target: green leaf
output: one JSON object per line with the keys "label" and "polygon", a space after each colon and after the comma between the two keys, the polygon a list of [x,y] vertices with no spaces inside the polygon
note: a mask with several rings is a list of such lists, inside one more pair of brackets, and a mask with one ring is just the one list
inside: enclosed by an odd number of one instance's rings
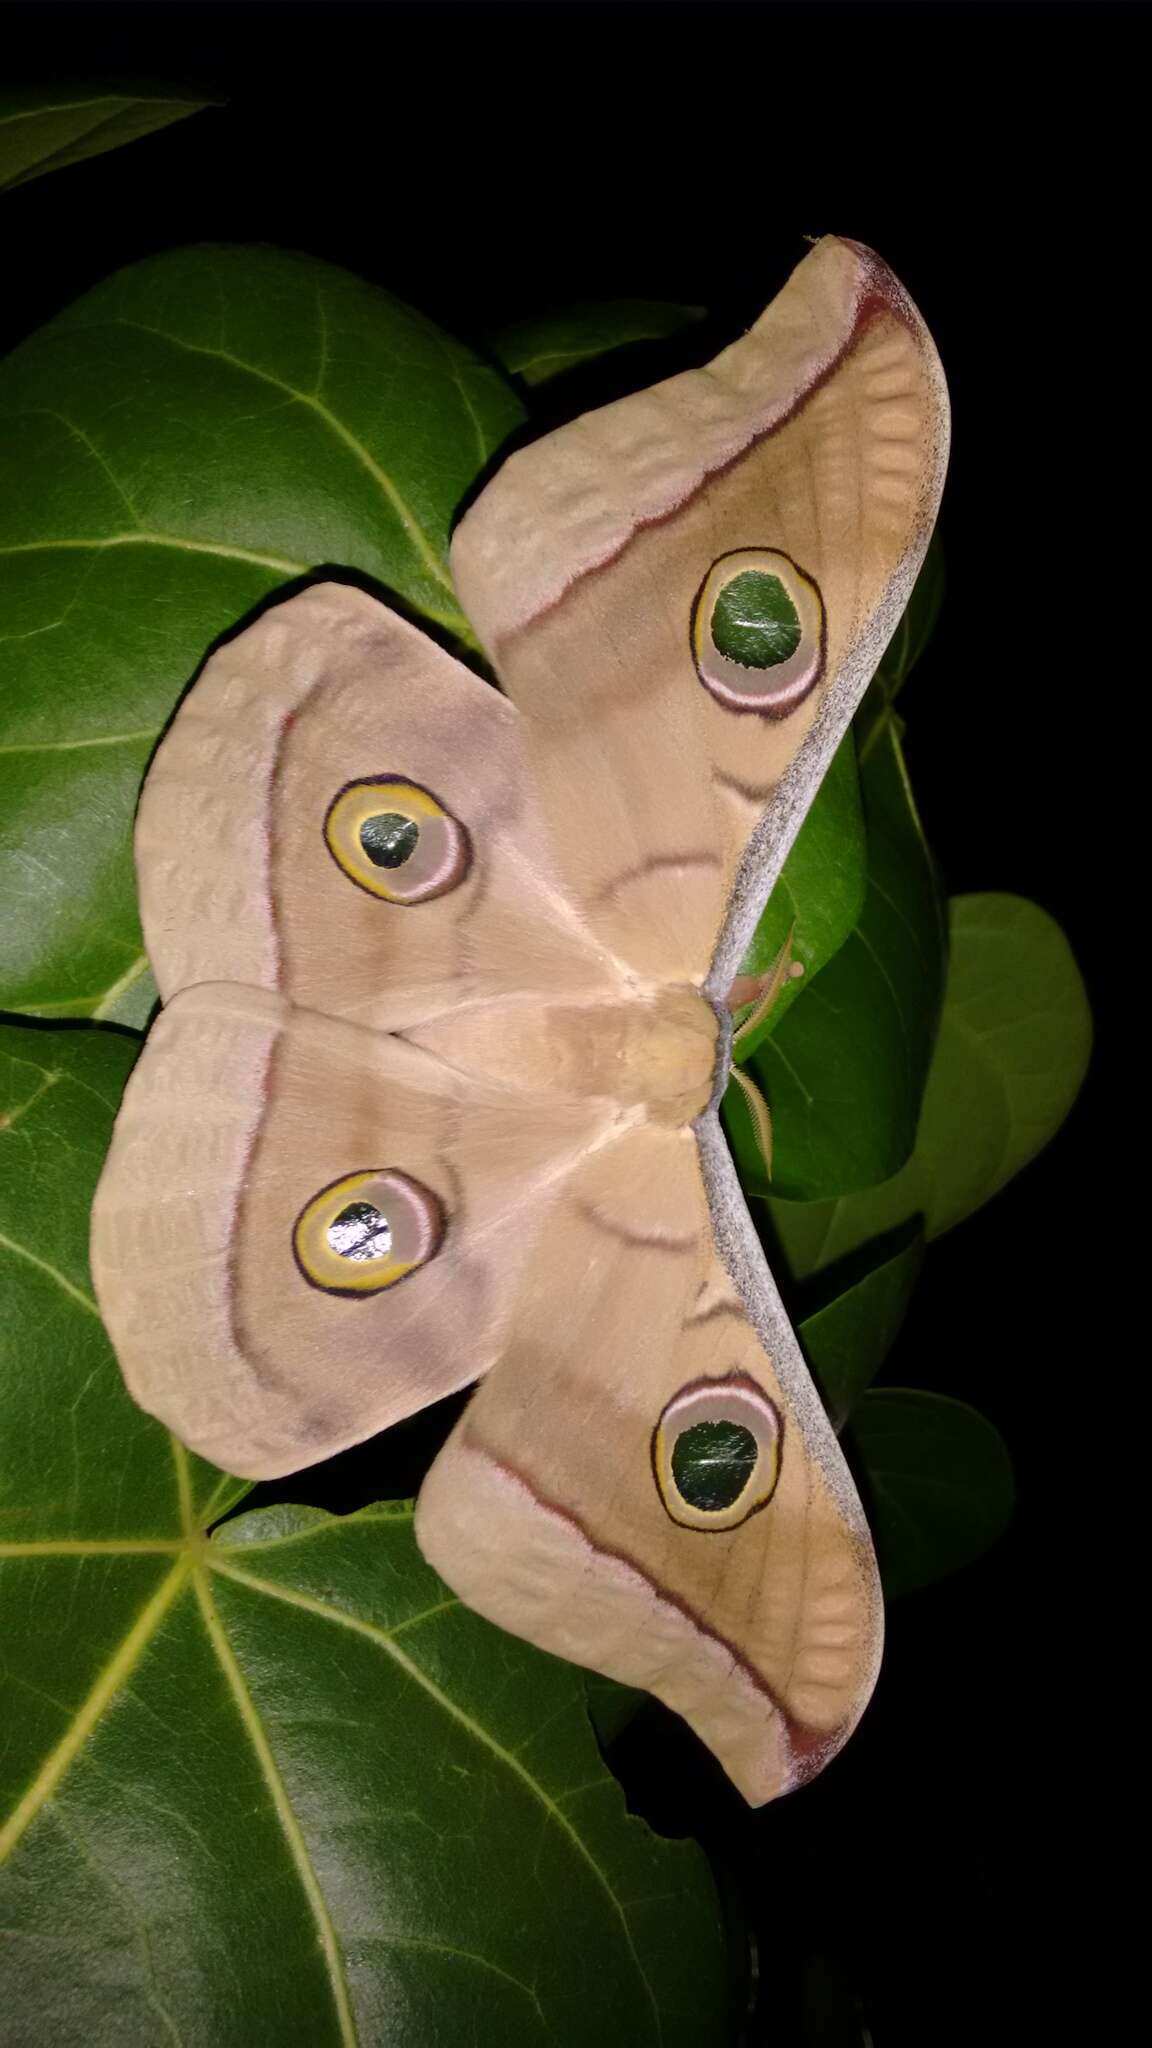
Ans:
{"label": "green leaf", "polygon": [[804,977],[787,982],[766,1018],[739,1048],[741,1064],[750,1057],[848,938],[859,918],[865,897],[867,850],[853,737],[848,734],[832,759],[765,908],[740,969],[740,975],[761,975],[771,967],[792,931],[792,955],[804,966]]}
{"label": "green leaf", "polygon": [[701,308],[638,298],[578,305],[508,326],[489,339],[489,348],[508,373],[521,379],[529,387],[540,385],[570,369],[630,344],[663,339],[705,317]]}
{"label": "green leaf", "polygon": [[[911,1153],[936,1023],[943,973],[943,927],[934,874],[914,805],[895,727],[890,722],[876,729],[874,740],[860,760],[867,845],[867,876],[863,908],[847,938],[756,1052],[752,1071],[771,1108],[774,1130],[773,1194],[802,1201],[868,1185],[895,1171]],[[766,1194],[770,1187],[754,1154],[734,1136],[742,1182],[751,1193]]]}
{"label": "green leaf", "polygon": [[992,1197],[1048,1143],[1070,1110],[1082,1083],[1091,1050],[1092,1020],[1084,985],[1065,935],[1047,912],[1024,899],[1004,894],[978,894],[951,899],[949,963],[945,999],[913,1156],[901,1173],[877,1187],[832,1202],[800,1203],[772,1200],[771,1219],[794,1278],[801,1279],[920,1214],[929,1239],[942,1234]]}
{"label": "green leaf", "polygon": [[589,1714],[599,1742],[605,1746],[611,1746],[640,1710],[650,1703],[650,1696],[635,1688],[628,1686],[599,1673],[585,1672],[585,1691]]}
{"label": "green leaf", "polygon": [[94,1006],[91,996],[36,1006],[34,1015],[49,1020],[73,1019],[115,1023],[137,1030],[144,1030],[159,999],[155,980],[145,953],[135,954],[121,978],[102,994]]}
{"label": "green leaf", "polygon": [[946,592],[944,559],[938,531],[934,532],[907,605],[854,721],[859,742],[863,747],[877,722],[892,714],[894,703],[934,633]]}
{"label": "green leaf", "polygon": [[73,86],[0,96],[0,190],[9,189],[44,174],[116,148],[202,110],[208,101]]}
{"label": "green leaf", "polygon": [[977,1559],[998,1539],[1012,1518],[1015,1485],[1007,1449],[995,1427],[966,1403],[920,1390],[885,1388],[866,1392],[853,1413],[851,1435],[863,1469],[869,1515],[886,1595],[891,1597],[917,1590]]}
{"label": "green leaf", "polygon": [[0,365],[0,627],[7,669],[0,736],[0,1006],[47,1015],[116,1014],[117,992],[144,971],[129,840],[138,785],[158,733],[210,647],[280,584],[333,563],[360,571],[455,635],[467,636],[445,563],[450,522],[471,482],[522,413],[499,376],[417,314],[338,268],[259,248],[185,251],[138,265],[99,286]]}
{"label": "green leaf", "polygon": [[923,1264],[924,1240],[917,1230],[907,1242],[797,1325],[797,1333],[836,1427],[838,1431],[882,1365],[901,1331],[912,1292]]}
{"label": "green leaf", "polygon": [[[114,1367],[87,1280],[88,1209],[123,1085],[139,1046],[121,1033],[0,1025],[0,1239],[4,1308],[0,1324],[0,1540],[118,1541],[129,1535],[149,1540],[169,1536],[174,1497],[170,1460],[156,1457],[165,1435],[130,1402]],[[242,1481],[221,1482],[221,1500],[236,1499],[246,1490]],[[201,1488],[210,1468],[198,1466]]]}
{"label": "green leaf", "polygon": [[0,1028],[0,1251],[6,1307],[0,1337],[0,1672],[0,1923],[4,1928],[4,2037],[81,2048],[98,2040],[240,2048],[259,2042],[428,2044],[459,2040],[706,2047],[729,2039],[717,1899],[701,1852],[658,1838],[626,1812],[622,1791],[602,1764],[585,1707],[583,1673],[498,1632],[460,1606],[418,1555],[406,1507],[387,1503],[345,1518],[285,1505],[239,1516],[208,1542],[203,1533],[246,1489],[188,1455],[126,1398],[89,1289],[85,1264],[88,1206],[133,1043],[110,1032]]}

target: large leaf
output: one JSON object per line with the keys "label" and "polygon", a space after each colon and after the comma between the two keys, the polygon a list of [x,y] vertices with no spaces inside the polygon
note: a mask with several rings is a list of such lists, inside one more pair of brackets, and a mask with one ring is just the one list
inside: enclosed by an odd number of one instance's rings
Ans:
{"label": "large leaf", "polygon": [[541,385],[561,374],[621,348],[641,342],[662,340],[703,317],[703,309],[660,301],[627,299],[577,305],[510,325],[490,338],[489,347],[503,367],[529,387]]}
{"label": "large leaf", "polygon": [[795,1279],[801,1279],[919,1214],[930,1239],[950,1228],[990,1198],[1043,1148],[1066,1118],[1082,1083],[1091,1049],[1091,1015],[1084,985],[1067,940],[1049,913],[1024,899],[1004,894],[979,894],[951,899],[950,948],[946,994],[913,1156],[901,1173],[881,1185],[833,1202],[771,1202],[771,1220]]}
{"label": "large leaf", "polygon": [[905,1241],[797,1325],[797,1332],[836,1428],[840,1429],[898,1338],[923,1261],[924,1243],[919,1231],[905,1234]]}
{"label": "large leaf", "polygon": [[0,190],[8,189],[44,174],[116,148],[201,110],[207,101],[73,86],[0,96]]}
{"label": "large leaf", "polygon": [[995,1427],[967,1404],[935,1393],[899,1388],[870,1389],[853,1411],[851,1434],[863,1470],[869,1516],[885,1590],[890,1598],[918,1589],[975,1560],[1005,1531],[1014,1507],[1014,1485],[1008,1453]]}
{"label": "large leaf", "polygon": [[849,732],[834,755],[782,869],[741,966],[741,975],[761,974],[771,966],[791,933],[791,958],[803,966],[804,974],[786,983],[762,1024],[739,1046],[740,1061],[749,1060],[765,1037],[778,1028],[791,1007],[854,931],[863,908],[867,876],[867,848],[853,735]]}
{"label": "large leaf", "polygon": [[386,294],[320,262],[255,248],[184,251],[130,268],[94,290],[0,365],[0,630],[6,641],[0,756],[0,1006],[52,1015],[126,1015],[117,1005],[144,970],[131,865],[130,826],[138,785],[156,736],[208,649],[278,585],[326,564],[359,570],[454,634],[467,635],[445,564],[450,522],[472,480],[522,413],[495,371]]}
{"label": "large leaf", "polygon": [[205,1531],[244,1489],[185,1453],[125,1397],[87,1284],[87,1209],[132,1043],[107,1032],[0,1029],[0,1251],[5,1299],[0,1377],[0,1603],[3,1607],[0,1787],[0,2037],[77,2048],[102,2040],[246,2048],[257,2042],[474,2043],[719,2044],[728,2038],[716,1897],[699,1851],[652,1836],[603,1765],[586,1715],[582,1673],[501,1634],[461,1607],[418,1556],[406,1507],[376,1506],[341,1520],[312,1508],[279,1507],[239,1516],[207,1541]]}
{"label": "large leaf", "polygon": [[905,609],[855,719],[858,740],[863,747],[877,723],[892,715],[892,708],[908,677],[919,662],[935,630],[946,592],[945,567],[938,529],[934,532]]}
{"label": "large leaf", "polygon": [[865,1186],[893,1172],[911,1153],[936,1024],[943,974],[943,929],[935,879],[911,793],[895,726],[891,719],[876,728],[860,762],[867,844],[867,879],[864,903],[854,928],[774,1031],[759,1046],[750,1066],[772,1110],[775,1158],[770,1185],[754,1156],[739,1156],[746,1189],[802,1200]]}

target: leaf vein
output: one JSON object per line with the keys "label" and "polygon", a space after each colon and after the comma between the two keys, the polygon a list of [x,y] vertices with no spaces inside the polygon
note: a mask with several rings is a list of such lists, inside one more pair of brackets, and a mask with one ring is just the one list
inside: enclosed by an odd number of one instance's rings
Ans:
{"label": "leaf vein", "polygon": [[293,1808],[267,1734],[213,1600],[206,1572],[195,1572],[196,1591],[206,1629],[268,1788],[283,1834],[315,1922],[325,1961],[341,2041],[348,2048],[355,2048],[360,2038],[352,2010],[349,1988],[336,1931],[297,1816]]}
{"label": "leaf vein", "polygon": [[624,1939],[652,2009],[655,2040],[662,2043],[663,2033],[658,2002],[636,1949],[624,1909],[604,1870],[573,1823],[524,1765],[448,1694],[378,1626],[332,1608],[318,1599],[256,1577],[213,1555],[214,1568],[247,1587],[313,1613],[320,1618],[348,1628],[376,1643],[435,1703],[503,1764],[541,1805],[549,1819],[562,1831],[605,1893],[620,1924]]}
{"label": "leaf vein", "polygon": [[453,585],[436,549],[404,498],[393,478],[375,459],[368,449],[317,395],[300,389],[274,373],[247,361],[228,350],[191,342],[141,321],[120,319],[116,323],[150,334],[172,346],[191,353],[211,356],[227,362],[243,373],[283,391],[288,397],[314,413],[349,450],[378,486],[428,571],[441,586],[454,596]]}

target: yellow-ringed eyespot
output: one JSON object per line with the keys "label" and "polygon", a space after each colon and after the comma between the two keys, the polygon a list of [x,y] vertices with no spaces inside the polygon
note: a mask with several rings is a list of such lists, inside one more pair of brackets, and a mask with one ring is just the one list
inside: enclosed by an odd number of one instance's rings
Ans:
{"label": "yellow-ringed eyespot", "polygon": [[471,861],[471,847],[466,829],[427,788],[395,775],[356,780],[344,786],[330,805],[324,821],[324,838],[330,854],[345,875],[368,893],[398,905],[418,904],[452,890],[466,877]]}
{"label": "yellow-ringed eyespot", "polygon": [[778,550],[746,549],[723,556],[712,566],[694,605],[691,630],[693,656],[701,680],[718,701],[738,711],[754,711],[777,720],[790,714],[813,689],[823,673],[825,641],[824,605],[817,583],[787,555]]}
{"label": "yellow-ringed eyespot", "polygon": [[299,1271],[311,1285],[328,1292],[353,1297],[370,1297],[404,1278],[435,1256],[444,1236],[445,1218],[439,1198],[419,1181],[395,1168],[369,1168],[343,1176],[315,1194],[303,1207],[293,1229],[293,1251]]}
{"label": "yellow-ringed eyespot", "polygon": [[652,1436],[652,1464],[658,1492],[670,1519],[688,1528],[712,1531],[733,1529],[770,1501],[779,1477],[783,1431],[782,1419],[775,1405],[747,1375],[736,1373],[727,1378],[692,1382],[668,1402]]}

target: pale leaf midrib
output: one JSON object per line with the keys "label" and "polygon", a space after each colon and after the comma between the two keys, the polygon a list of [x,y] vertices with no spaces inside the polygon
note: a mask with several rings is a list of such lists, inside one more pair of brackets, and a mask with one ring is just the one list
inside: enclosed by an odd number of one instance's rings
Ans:
{"label": "pale leaf midrib", "polygon": [[478,1722],[437,1685],[419,1665],[398,1647],[389,1633],[300,1592],[264,1580],[214,1556],[210,1560],[217,1571],[256,1592],[282,1600],[365,1636],[383,1650],[394,1662],[481,1746],[488,1749],[526,1788],[568,1840],[604,1892],[619,1922],[629,1954],[652,2010],[655,2041],[662,2042],[663,2034],[658,2001],[637,1953],[624,1909],[605,1873],[581,1835],[536,1778]]}
{"label": "pale leaf midrib", "polygon": [[124,732],[95,735],[77,739],[66,740],[17,742],[0,745],[0,756],[54,754],[154,741],[160,728],[156,725]]}
{"label": "pale leaf midrib", "polygon": [[92,1012],[95,1021],[104,1021],[110,1016],[113,1005],[134,986],[150,968],[147,952],[141,951],[122,976],[108,988]]}
{"label": "pale leaf midrib", "polygon": [[13,110],[0,116],[0,128],[13,127],[24,121],[34,121],[53,114],[80,114],[89,109],[100,107],[122,111],[137,107],[173,107],[186,108],[191,112],[200,111],[209,103],[164,95],[153,95],[134,92],[129,94],[100,93],[88,98]]}
{"label": "pale leaf midrib", "polygon": [[317,395],[302,390],[285,379],[224,349],[198,344],[137,319],[114,315],[110,323],[151,335],[177,349],[227,362],[240,372],[283,392],[286,396],[313,412],[355,457],[380,490],[427,571],[439,585],[455,598],[454,586],[438,552],[392,478],[374,458],[368,449]]}
{"label": "pale leaf midrib", "polygon": [[[0,558],[54,551],[96,551],[106,548],[134,546],[154,546],[235,561],[271,570],[289,578],[308,576],[317,565],[217,542],[200,541],[173,535],[141,530],[111,535],[83,537],[71,536],[0,545]],[[444,628],[473,650],[479,651],[479,645],[466,618],[456,605],[440,610],[421,600],[417,607],[421,617]],[[373,575],[362,559],[350,560],[349,565]],[[450,582],[444,585],[454,597]]]}
{"label": "pale leaf midrib", "polygon": [[[624,1908],[582,1836],[530,1772],[397,1647],[389,1634],[292,1590],[281,1588],[240,1570],[203,1547],[193,1523],[187,1455],[172,1438],[182,1516],[189,1534],[182,1540],[146,1539],[0,1544],[0,1556],[174,1554],[175,1561],[100,1674],[68,1728],[0,1831],[0,1865],[5,1861],[54,1792],[149,1645],[173,1601],[187,1583],[194,1587],[207,1633],[260,1766],[289,1851],[317,1925],[344,2048],[357,2048],[359,2040],[338,1940],[319,1881],[267,1735],[212,1597],[203,1563],[253,1590],[310,1610],[328,1622],[349,1627],[383,1648],[400,1668],[524,1784],[594,1874],[616,1914],[639,1978],[652,2005],[656,2040],[662,2039],[658,2004],[633,1942]],[[399,1623],[397,1633],[456,1603],[454,1598]],[[508,1978],[538,2006],[534,1991],[516,1979]]]}
{"label": "pale leaf midrib", "polygon": [[[246,1556],[313,1540],[346,1530],[350,1526],[359,1529],[374,1523],[412,1522],[414,1510],[407,1508],[398,1513],[387,1512],[379,1515],[368,1508],[357,1512],[355,1517],[334,1515],[326,1522],[318,1522],[265,1538],[245,1538],[239,1544],[227,1538],[217,1540],[217,1547],[231,1557],[234,1553]],[[210,1500],[222,1489],[218,1485]]]}
{"label": "pale leaf midrib", "polygon": [[41,1074],[41,1080],[31,1096],[13,1109],[0,1114],[0,1135],[8,1132],[15,1128],[24,1116],[31,1112],[43,1098],[64,1077],[61,1071],[46,1071],[42,1069],[33,1069]]}
{"label": "pale leaf midrib", "polygon": [[92,1315],[100,1320],[99,1310],[93,1297],[70,1280],[54,1266],[15,1240],[0,1231],[0,1250],[5,1250],[29,1263],[58,1285],[65,1294]]}
{"label": "pale leaf midrib", "polygon": [[61,1538],[10,1542],[0,1541],[0,1557],[78,1556],[139,1555],[178,1555],[187,1548],[184,1539]]}
{"label": "pale leaf midrib", "polygon": [[310,564],[225,543],[205,541],[140,529],[130,532],[99,536],[64,536],[0,545],[0,558],[51,551],[88,550],[126,546],[145,546],[168,547],[190,553],[210,555],[271,569],[289,576],[306,575]]}
{"label": "pale leaf midrib", "polygon": [[195,1589],[205,1627],[267,1786],[284,1839],[313,1916],[323,1952],[341,2041],[348,2048],[357,2048],[360,2038],[352,2010],[350,1993],[337,1934],[301,1828],[274,1757],[271,1745],[211,1596],[207,1573],[198,1570],[195,1574]]}
{"label": "pale leaf midrib", "polygon": [[97,1678],[61,1740],[46,1759],[0,1831],[0,1866],[4,1863],[55,1790],[103,1714],[141,1658],[169,1607],[191,1575],[192,1561],[189,1555],[179,1556],[148,1601]]}

